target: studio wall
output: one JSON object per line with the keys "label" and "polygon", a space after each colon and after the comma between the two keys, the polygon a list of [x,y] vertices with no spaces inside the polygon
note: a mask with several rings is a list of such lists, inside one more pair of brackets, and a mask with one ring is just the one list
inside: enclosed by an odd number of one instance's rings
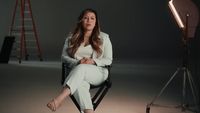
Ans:
{"label": "studio wall", "polygon": [[[53,0],[32,0],[32,8],[34,17],[39,35],[39,39],[43,54],[44,60],[60,60],[61,53],[63,44],[67,34],[72,30],[76,23],[77,18],[80,12],[85,8],[93,8],[98,11],[101,26],[101,30],[109,34],[113,45],[114,55],[114,59],[118,60],[125,59],[150,58],[155,58],[153,59],[162,58],[168,59],[175,58],[179,58],[180,54],[181,36],[181,32],[172,16],[167,4],[169,2],[166,0],[154,0],[150,2],[145,0],[122,0],[124,1],[104,0],[87,1],[79,0],[61,0],[57,1]],[[2,45],[3,39],[8,33],[9,26],[11,22],[11,18],[12,14],[14,8],[15,0],[0,0],[0,14],[2,15],[0,19],[0,46]],[[199,42],[199,38],[195,39]],[[199,55],[199,52],[195,53]]]}

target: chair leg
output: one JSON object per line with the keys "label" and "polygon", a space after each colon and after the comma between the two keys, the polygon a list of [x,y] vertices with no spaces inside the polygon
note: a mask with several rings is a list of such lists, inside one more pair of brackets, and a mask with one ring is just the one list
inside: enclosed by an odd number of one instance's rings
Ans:
{"label": "chair leg", "polygon": [[100,96],[94,104],[94,111],[96,109],[104,97],[108,91],[109,88],[107,86],[103,91]]}
{"label": "chair leg", "polygon": [[[107,87],[101,87],[97,92],[93,98],[92,99],[93,106],[94,110],[96,109],[104,97],[108,91],[109,88]],[[70,96],[73,102],[76,106],[81,113],[81,111],[80,106],[73,95]]]}
{"label": "chair leg", "polygon": [[104,88],[105,87],[101,87],[101,89],[100,87],[94,96],[93,95],[92,102],[94,102],[101,93]]}
{"label": "chair leg", "polygon": [[73,95],[70,96],[73,102],[76,106],[81,113],[81,111],[80,106]]}

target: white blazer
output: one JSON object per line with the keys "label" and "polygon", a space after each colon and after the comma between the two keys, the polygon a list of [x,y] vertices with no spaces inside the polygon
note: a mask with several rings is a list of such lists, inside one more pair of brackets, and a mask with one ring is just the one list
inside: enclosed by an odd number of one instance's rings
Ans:
{"label": "white blazer", "polygon": [[[103,43],[102,46],[99,47],[102,49],[102,53],[100,57],[99,55],[98,59],[97,56],[96,52],[93,52],[92,57],[96,64],[96,65],[102,67],[100,66],[111,65],[113,59],[113,55],[112,46],[111,42],[109,38],[109,35],[103,32],[100,32],[100,36],[99,36]],[[71,35],[67,37],[64,45],[61,58],[62,62],[66,63],[67,64],[69,68],[73,68],[74,66],[78,65],[79,60],[76,59],[69,56],[66,50],[67,50],[68,46],[68,40],[72,37]]]}

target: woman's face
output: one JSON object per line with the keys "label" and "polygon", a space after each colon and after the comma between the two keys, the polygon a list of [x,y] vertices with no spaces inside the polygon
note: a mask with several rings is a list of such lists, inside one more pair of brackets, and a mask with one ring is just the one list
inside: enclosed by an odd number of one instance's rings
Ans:
{"label": "woman's face", "polygon": [[92,12],[88,12],[83,16],[82,20],[82,24],[84,31],[92,31],[94,29],[96,22],[96,17],[94,13]]}

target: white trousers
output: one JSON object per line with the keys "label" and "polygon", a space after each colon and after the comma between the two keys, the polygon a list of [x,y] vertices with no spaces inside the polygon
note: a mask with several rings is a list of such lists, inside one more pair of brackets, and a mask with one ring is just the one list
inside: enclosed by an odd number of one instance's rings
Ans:
{"label": "white trousers", "polygon": [[86,109],[92,109],[93,111],[93,104],[92,106],[91,96],[89,91],[90,87],[90,84],[94,85],[98,85],[100,84],[107,79],[108,75],[108,71],[104,68],[100,67],[95,66],[97,65],[83,64],[79,64],[81,65],[78,65],[71,70],[67,78],[66,78],[64,83],[63,86],[67,86],[66,85],[70,87],[71,94],[74,95],[74,96],[79,104],[82,112]]}

